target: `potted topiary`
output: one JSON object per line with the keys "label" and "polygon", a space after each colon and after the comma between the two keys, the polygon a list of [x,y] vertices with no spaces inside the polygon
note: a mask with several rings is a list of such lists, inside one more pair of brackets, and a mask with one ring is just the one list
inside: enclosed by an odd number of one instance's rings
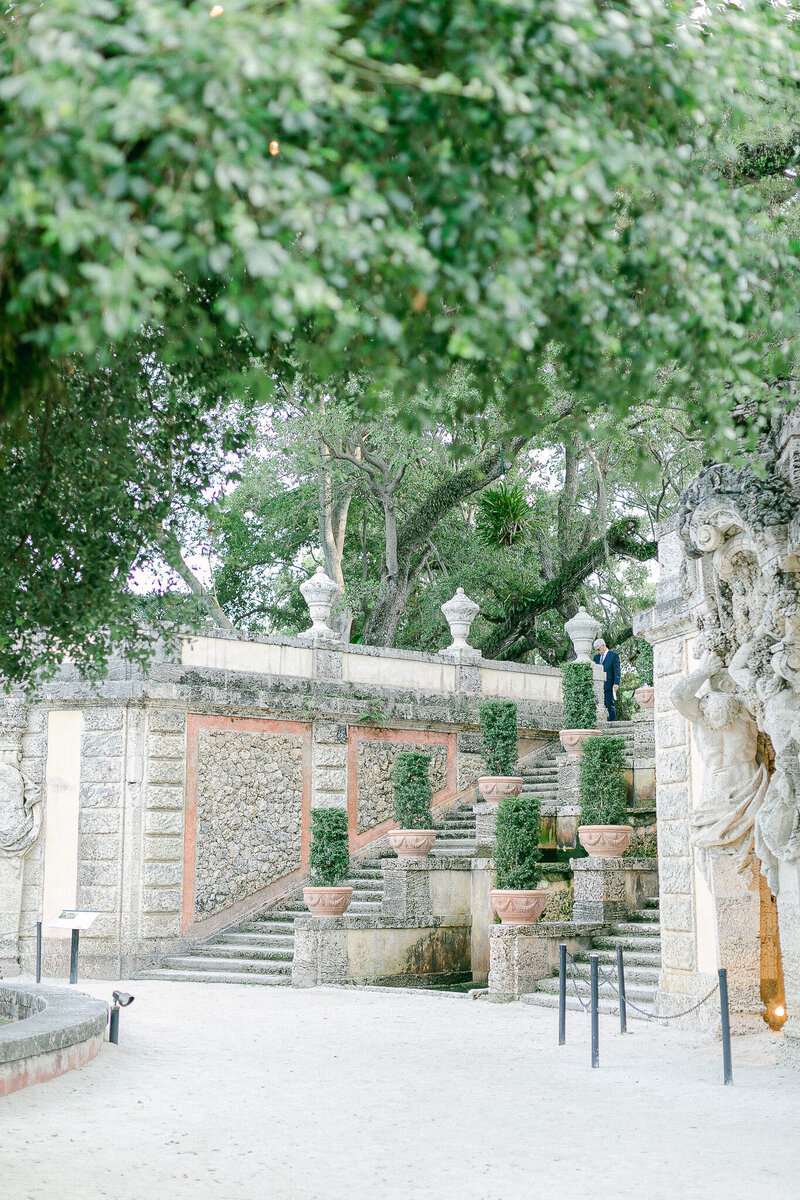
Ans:
{"label": "potted topiary", "polygon": [[545,908],[548,891],[536,888],[541,878],[540,811],[538,798],[534,796],[505,797],[499,804],[497,817],[495,854],[496,884],[490,893],[490,901],[503,924],[532,924],[538,920]]}
{"label": "potted topiary", "polygon": [[400,751],[395,757],[392,774],[393,784],[393,815],[400,828],[389,832],[389,843],[400,858],[422,858],[427,856],[433,847],[436,837],[431,809],[432,789],[430,778],[430,755],[417,751]]}
{"label": "potted topiary", "polygon": [[634,691],[634,696],[641,709],[648,710],[654,708],[653,667],[653,647],[643,639],[637,639],[638,652],[636,662],[636,670],[641,683],[639,687]]}
{"label": "potted topiary", "polygon": [[312,885],[303,888],[303,900],[314,917],[334,917],[342,915],[348,907],[352,899],[353,888],[342,884],[349,874],[350,861],[349,856],[347,814],[344,809],[334,808],[311,809],[311,837],[310,864],[312,875]]}
{"label": "potted topiary", "polygon": [[594,688],[592,663],[575,661],[562,665],[562,685],[563,727],[559,735],[562,746],[568,754],[575,755],[579,754],[585,740],[596,735],[597,703]]}
{"label": "potted topiary", "polygon": [[581,761],[579,786],[580,794],[581,824],[578,828],[578,839],[590,857],[603,858],[620,857],[630,844],[633,828],[624,822],[626,817],[625,746],[622,738],[614,735],[599,735],[585,744]]}
{"label": "potted topiary", "polygon": [[483,703],[480,708],[480,723],[482,738],[482,753],[486,763],[487,775],[478,778],[477,785],[479,792],[488,803],[495,804],[506,797],[519,795],[525,780],[515,772],[518,757],[517,740],[517,705],[514,701],[490,700]]}

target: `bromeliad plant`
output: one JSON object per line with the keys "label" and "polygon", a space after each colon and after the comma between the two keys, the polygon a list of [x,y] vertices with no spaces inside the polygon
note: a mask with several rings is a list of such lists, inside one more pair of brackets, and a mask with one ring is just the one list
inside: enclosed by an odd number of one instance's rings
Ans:
{"label": "bromeliad plant", "polygon": [[431,829],[433,822],[431,807],[433,792],[430,777],[430,755],[419,751],[403,751],[396,754],[392,772],[393,788],[393,817],[402,830]]}

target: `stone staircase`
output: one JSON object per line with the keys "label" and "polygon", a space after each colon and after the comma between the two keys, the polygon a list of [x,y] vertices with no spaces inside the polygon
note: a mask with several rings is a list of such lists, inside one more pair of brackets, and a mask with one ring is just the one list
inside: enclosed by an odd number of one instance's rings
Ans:
{"label": "stone staircase", "polygon": [[[294,950],[294,919],[308,913],[299,890],[281,904],[162,961],[159,967],[140,971],[137,978],[192,982],[236,983],[267,986],[290,986]],[[383,895],[382,860],[395,857],[394,851],[386,850],[375,856],[355,860],[347,884],[355,888],[348,914],[380,914]],[[459,807],[445,812],[437,824],[437,841],[432,854],[438,858],[469,856],[475,851],[475,819],[470,807]]]}
{"label": "stone staircase", "polygon": [[[524,780],[522,795],[536,795],[539,799],[543,814],[555,811],[558,799],[558,763],[566,757],[559,741],[556,737],[537,751],[527,757],[520,765],[520,773]],[[635,723],[619,721],[607,724],[602,730],[603,733],[610,733],[624,738],[626,758],[633,760]]]}
{"label": "stone staircase", "polygon": [[[600,970],[613,977],[615,986],[601,985],[599,993],[599,1009],[601,1013],[613,1014],[618,1012],[618,1000],[616,990],[616,945],[621,944],[624,954],[624,967],[627,999],[648,1013],[654,1013],[654,1001],[661,967],[660,924],[657,898],[646,902],[646,908],[629,913],[626,921],[616,923],[592,940],[592,951],[597,951]],[[567,1008],[580,1011],[581,1005],[575,994],[576,989],[586,1005],[589,1001],[590,951],[576,954],[574,967],[575,985],[569,976],[567,983]],[[539,981],[535,991],[522,997],[523,1002],[539,1007],[558,1007],[559,979],[555,976]],[[629,1008],[628,1015],[632,1018],[638,1015]]]}

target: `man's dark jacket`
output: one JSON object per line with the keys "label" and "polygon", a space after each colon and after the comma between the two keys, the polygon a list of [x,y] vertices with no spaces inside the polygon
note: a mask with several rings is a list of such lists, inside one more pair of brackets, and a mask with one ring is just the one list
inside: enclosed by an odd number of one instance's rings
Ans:
{"label": "man's dark jacket", "polygon": [[[620,684],[621,674],[619,655],[614,651],[609,649],[606,653],[604,662],[602,664],[605,672],[604,691],[605,696],[613,696],[613,687]],[[601,657],[598,653],[593,660],[596,663],[600,663]]]}

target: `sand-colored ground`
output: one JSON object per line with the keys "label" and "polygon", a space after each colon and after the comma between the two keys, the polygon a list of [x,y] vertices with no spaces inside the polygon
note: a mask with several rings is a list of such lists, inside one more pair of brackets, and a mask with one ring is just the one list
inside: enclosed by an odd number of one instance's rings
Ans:
{"label": "sand-colored ground", "polygon": [[[0,1197],[18,1200],[370,1200],[718,1200],[796,1200],[800,1193],[800,1074],[776,1063],[772,1035],[737,1040],[734,1050],[735,1086],[722,1087],[720,1046],[673,1030],[636,1023],[623,1039],[612,1018],[602,1019],[601,1069],[590,1070],[587,1019],[570,1013],[569,1045],[557,1048],[555,1013],[518,1004],[500,1006],[461,997],[322,989],[305,991],[142,981],[126,985],[137,995],[134,1005],[122,1014],[121,1041],[84,1069],[0,1100]],[[82,989],[110,999],[109,983],[92,983]]]}

